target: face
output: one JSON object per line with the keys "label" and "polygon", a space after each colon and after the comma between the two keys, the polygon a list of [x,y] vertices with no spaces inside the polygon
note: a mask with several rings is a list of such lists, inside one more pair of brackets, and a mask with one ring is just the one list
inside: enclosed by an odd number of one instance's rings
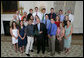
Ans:
{"label": "face", "polygon": [[46,15],[45,18],[48,19],[48,15]]}
{"label": "face", "polygon": [[27,14],[25,11],[24,13],[25,17]]}
{"label": "face", "polygon": [[35,11],[38,12],[38,8],[35,8]]}
{"label": "face", "polygon": [[51,13],[55,12],[53,11],[55,10],[51,9]]}
{"label": "face", "polygon": [[69,11],[68,9],[68,13],[71,13],[70,9]]}
{"label": "face", "polygon": [[51,19],[51,23],[54,23],[54,21],[55,20]]}
{"label": "face", "polygon": [[40,23],[40,19],[37,18],[36,21],[38,23]]}
{"label": "face", "polygon": [[20,25],[23,26],[23,21],[22,22],[21,20]]}
{"label": "face", "polygon": [[26,18],[24,18],[24,21],[26,21]]}
{"label": "face", "polygon": [[71,22],[67,21],[67,25],[70,25],[70,23]]}
{"label": "face", "polygon": [[28,12],[33,13],[33,11],[31,10]]}
{"label": "face", "polygon": [[19,11],[16,11],[16,14],[19,14]]}
{"label": "face", "polygon": [[39,17],[35,16],[35,20],[36,19]]}
{"label": "face", "polygon": [[62,14],[64,12],[60,11],[59,10],[59,14]]}
{"label": "face", "polygon": [[31,16],[30,19],[33,19],[33,16]]}
{"label": "face", "polygon": [[45,10],[41,11],[44,13],[47,11]]}
{"label": "face", "polygon": [[28,24],[32,24],[32,21],[30,20],[29,19]]}
{"label": "face", "polygon": [[65,16],[65,19],[68,20],[69,18],[69,16]]}
{"label": "face", "polygon": [[16,26],[15,22],[14,21],[13,26]]}
{"label": "face", "polygon": [[56,17],[56,21],[59,21],[59,17],[57,15]]}

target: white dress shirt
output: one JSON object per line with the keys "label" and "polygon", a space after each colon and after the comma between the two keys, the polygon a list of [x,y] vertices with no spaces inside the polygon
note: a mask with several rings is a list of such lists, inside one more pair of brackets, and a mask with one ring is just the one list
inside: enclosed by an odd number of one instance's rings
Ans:
{"label": "white dress shirt", "polygon": [[33,13],[34,21],[35,19],[36,13],[37,13],[38,17],[39,16],[41,22],[42,18],[42,14],[40,12],[35,12]]}
{"label": "white dress shirt", "polygon": [[71,24],[74,20],[74,15],[70,14],[69,15],[69,20],[71,20]]}
{"label": "white dress shirt", "polygon": [[[42,17],[43,20],[43,14],[44,16],[44,21],[45,19],[45,14],[47,13],[42,14],[44,13],[41,13]],[[42,23],[42,20],[41,21]]]}
{"label": "white dress shirt", "polygon": [[18,16],[16,13],[17,19],[18,21],[20,19],[21,21],[21,15],[19,14]]}

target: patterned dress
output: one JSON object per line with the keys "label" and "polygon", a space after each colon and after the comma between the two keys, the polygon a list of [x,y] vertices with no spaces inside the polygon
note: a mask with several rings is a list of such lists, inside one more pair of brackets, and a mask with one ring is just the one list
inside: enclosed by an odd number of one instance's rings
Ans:
{"label": "patterned dress", "polygon": [[[68,38],[67,36],[67,39],[64,39],[64,47],[66,48],[70,48],[71,42],[71,34]],[[67,26],[65,26],[65,36],[69,35],[71,30],[71,24],[67,29]]]}

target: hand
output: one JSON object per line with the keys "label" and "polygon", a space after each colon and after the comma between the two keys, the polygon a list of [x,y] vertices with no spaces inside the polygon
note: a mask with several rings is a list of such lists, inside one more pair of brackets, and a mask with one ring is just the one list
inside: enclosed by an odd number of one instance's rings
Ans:
{"label": "hand", "polygon": [[61,41],[63,39],[60,38],[59,40]]}
{"label": "hand", "polygon": [[49,34],[48,36],[50,38],[51,38]]}
{"label": "hand", "polygon": [[65,38],[66,39],[67,39],[66,35]]}
{"label": "hand", "polygon": [[22,41],[24,38],[23,36]]}
{"label": "hand", "polygon": [[17,39],[19,37],[14,37]]}
{"label": "hand", "polygon": [[43,32],[41,31],[38,33],[41,34]]}

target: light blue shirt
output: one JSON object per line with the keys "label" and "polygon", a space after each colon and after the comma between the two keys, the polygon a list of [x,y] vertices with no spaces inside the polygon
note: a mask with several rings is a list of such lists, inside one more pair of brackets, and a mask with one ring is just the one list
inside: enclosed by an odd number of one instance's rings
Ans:
{"label": "light blue shirt", "polygon": [[62,13],[61,15],[59,15],[61,23],[64,19],[64,15]]}
{"label": "light blue shirt", "polygon": [[50,20],[48,19],[46,20],[45,18],[43,21],[44,25],[47,20],[47,24],[46,29],[48,29],[50,22]]}
{"label": "light blue shirt", "polygon": [[40,24],[41,23],[37,24],[39,32],[40,30]]}
{"label": "light blue shirt", "polygon": [[[57,31],[57,25],[54,22],[53,24],[51,23],[51,24],[50,23],[48,28],[48,33],[51,37],[52,35],[56,35],[56,31]],[[51,33],[49,33],[50,32],[50,28],[51,28]],[[52,28],[51,28],[51,24],[52,24]]]}

